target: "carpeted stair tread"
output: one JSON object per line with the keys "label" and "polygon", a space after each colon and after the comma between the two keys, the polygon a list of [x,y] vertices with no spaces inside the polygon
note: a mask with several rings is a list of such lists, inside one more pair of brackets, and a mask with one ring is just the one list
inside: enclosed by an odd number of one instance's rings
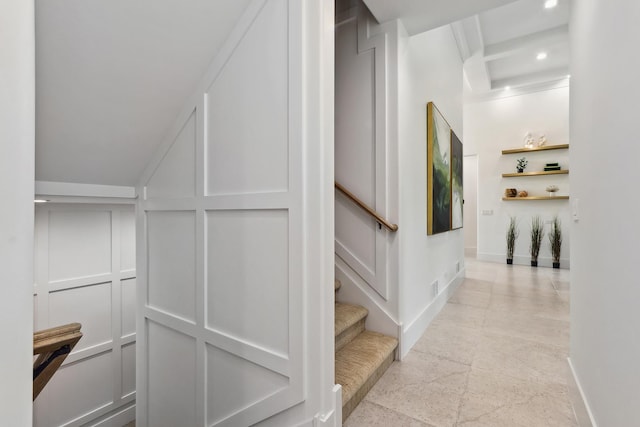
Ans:
{"label": "carpeted stair tread", "polygon": [[341,282],[339,280],[335,279],[334,284],[334,291],[336,292],[340,289],[341,285]]}
{"label": "carpeted stair tread", "polygon": [[335,354],[335,382],[342,385],[343,420],[346,418],[390,365],[394,357],[394,351],[397,346],[398,342],[395,338],[371,331],[364,331]]}
{"label": "carpeted stair tread", "polygon": [[350,327],[359,321],[364,319],[368,314],[368,310],[362,306],[343,303],[335,302],[335,336],[337,337]]}

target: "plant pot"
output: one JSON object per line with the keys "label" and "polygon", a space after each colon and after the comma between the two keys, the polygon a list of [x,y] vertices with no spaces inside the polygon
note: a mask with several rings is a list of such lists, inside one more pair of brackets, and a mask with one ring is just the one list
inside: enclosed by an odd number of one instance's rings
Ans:
{"label": "plant pot", "polygon": [[537,260],[533,261],[535,260],[531,260],[531,265],[532,267],[536,267],[538,266],[538,262]]}
{"label": "plant pot", "polygon": [[553,262],[553,268],[559,269],[560,267],[560,262]]}
{"label": "plant pot", "polygon": [[523,173],[524,171],[524,169],[518,168],[517,169],[517,173]]}
{"label": "plant pot", "polygon": [[507,257],[506,262],[508,265],[512,265],[513,264],[513,260],[512,258],[508,258]]}

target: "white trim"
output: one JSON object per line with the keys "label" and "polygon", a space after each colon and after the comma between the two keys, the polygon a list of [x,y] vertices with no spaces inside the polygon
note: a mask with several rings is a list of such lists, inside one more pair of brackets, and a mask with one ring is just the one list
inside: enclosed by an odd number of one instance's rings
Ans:
{"label": "white trim", "polygon": [[484,93],[478,93],[468,92],[464,94],[463,104],[485,102],[509,97],[527,95],[532,93],[558,89],[560,88],[569,87],[569,78],[565,77],[561,77],[551,81],[529,84],[511,88],[511,90],[506,91],[502,88],[496,88]]}
{"label": "white trim", "polygon": [[463,267],[429,305],[423,309],[421,313],[404,328],[401,341],[403,344],[401,348],[400,358],[403,358],[410,350],[424,333],[427,328],[443,308],[449,299],[455,292],[463,281],[465,277],[465,268]]}
{"label": "white trim", "polygon": [[129,406],[122,408],[115,412],[106,416],[102,419],[94,423],[88,424],[88,426],[95,427],[120,427],[127,424],[135,419],[135,399]]}
{"label": "white trim", "polygon": [[597,424],[588,403],[570,357],[568,357],[567,361],[569,368],[567,384],[569,389],[569,396],[576,420],[578,423],[579,427],[597,427]]}
{"label": "white trim", "polygon": [[35,181],[35,195],[44,196],[86,197],[136,199],[136,194],[135,187],[76,183],[41,181]]}
{"label": "white trim", "polygon": [[322,415],[318,414],[314,417],[313,422],[313,427],[340,427],[342,424],[342,386],[339,384],[335,384],[332,390],[333,395],[335,400],[335,405],[334,409],[327,414]]}

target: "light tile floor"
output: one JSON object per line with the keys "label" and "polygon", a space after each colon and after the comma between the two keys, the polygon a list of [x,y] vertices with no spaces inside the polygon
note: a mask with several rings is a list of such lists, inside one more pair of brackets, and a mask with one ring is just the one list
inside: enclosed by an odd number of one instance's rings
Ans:
{"label": "light tile floor", "polygon": [[404,360],[393,364],[346,421],[345,427],[403,426],[420,427],[577,427],[569,400],[567,385],[569,330],[569,271],[481,262],[468,258],[466,263],[466,279]]}

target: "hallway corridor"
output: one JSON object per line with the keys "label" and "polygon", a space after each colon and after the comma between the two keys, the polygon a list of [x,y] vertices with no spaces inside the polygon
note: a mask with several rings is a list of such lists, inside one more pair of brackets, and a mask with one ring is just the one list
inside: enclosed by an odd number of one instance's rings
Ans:
{"label": "hallway corridor", "polygon": [[393,364],[347,420],[344,427],[384,426],[437,427],[577,427],[569,400],[567,388],[569,332],[569,271],[481,262],[467,258],[466,263],[466,279],[404,360]]}

